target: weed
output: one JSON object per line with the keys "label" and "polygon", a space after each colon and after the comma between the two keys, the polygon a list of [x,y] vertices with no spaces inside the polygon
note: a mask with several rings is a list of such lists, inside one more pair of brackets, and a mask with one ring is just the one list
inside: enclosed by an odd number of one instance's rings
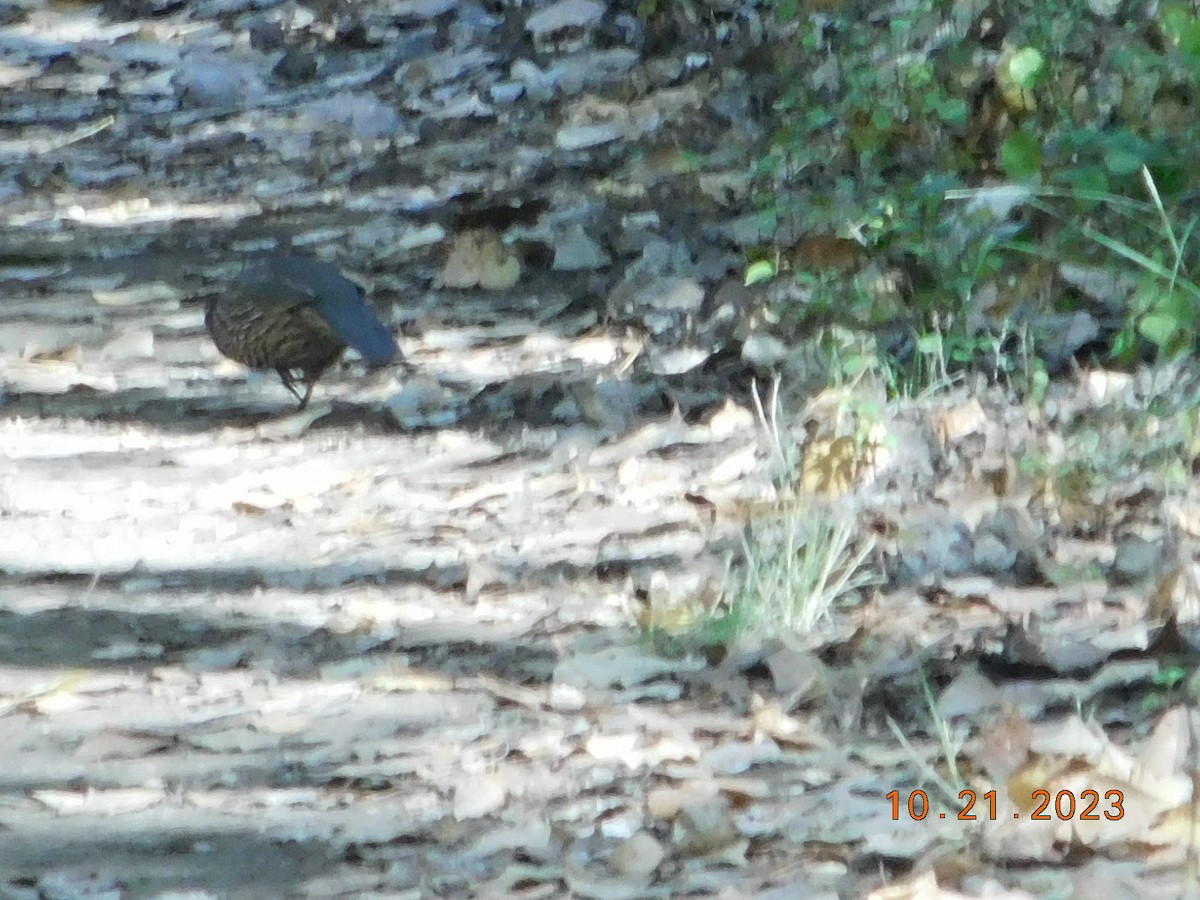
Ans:
{"label": "weed", "polygon": [[922,671],[921,684],[925,700],[933,725],[933,730],[938,739],[946,777],[939,773],[911,743],[899,725],[889,715],[887,722],[890,730],[918,768],[924,781],[937,787],[949,803],[957,801],[966,784],[958,768],[957,761],[965,745],[967,733],[963,728],[953,729],[945,718],[940,715],[928,677]]}
{"label": "weed", "polygon": [[768,633],[809,631],[827,614],[836,600],[875,583],[876,577],[865,565],[875,546],[872,538],[861,539],[854,522],[831,508],[797,501],[789,503],[776,514],[748,524],[742,540],[742,568],[732,574],[726,625],[735,633],[751,630]]}

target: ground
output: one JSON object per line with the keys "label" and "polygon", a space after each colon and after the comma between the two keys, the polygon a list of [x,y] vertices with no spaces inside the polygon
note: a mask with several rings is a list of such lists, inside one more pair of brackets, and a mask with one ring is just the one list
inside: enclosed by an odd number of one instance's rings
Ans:
{"label": "ground", "polygon": [[[764,132],[742,64],[763,27],[755,7],[710,9],[711,47],[664,45],[630,9],[583,0],[494,8],[429,0],[336,5],[214,1],[210,3],[1,4],[0,77],[13,116],[0,130],[0,404],[0,896],[14,898],[529,897],[1182,897],[1194,883],[1194,668],[1200,376],[1193,364],[1065,372],[1035,393],[997,372],[966,371],[909,400],[868,376],[827,385],[806,344],[743,329],[763,320],[743,284],[746,248],[763,238],[746,189],[750,144]],[[352,355],[320,384],[304,413],[278,382],[222,360],[203,331],[203,308],[254,254],[285,245],[333,261],[362,284],[404,349],[406,365],[367,373]],[[844,591],[801,591],[785,576],[779,596],[822,595],[806,626],[701,640],[706,615],[727,608],[751,573],[790,572],[831,521],[863,555]],[[708,170],[697,176],[683,150],[703,145]]]}

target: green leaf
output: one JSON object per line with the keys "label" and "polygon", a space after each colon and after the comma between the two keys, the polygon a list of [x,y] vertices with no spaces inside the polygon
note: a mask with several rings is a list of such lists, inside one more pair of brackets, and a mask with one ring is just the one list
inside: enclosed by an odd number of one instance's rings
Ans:
{"label": "green leaf", "polygon": [[1108,137],[1104,142],[1104,164],[1109,173],[1120,176],[1136,173],[1147,160],[1150,154],[1149,144],[1139,136],[1127,130],[1122,130]]}
{"label": "green leaf", "polygon": [[885,133],[871,123],[858,126],[852,126],[848,129],[847,136],[851,145],[857,152],[862,153],[874,151],[882,147],[885,141]]}
{"label": "green leaf", "polygon": [[1159,164],[1150,167],[1156,187],[1162,197],[1176,197],[1185,192],[1190,188],[1188,177],[1189,173],[1187,167],[1183,165]]}
{"label": "green leaf", "polygon": [[1014,132],[1004,142],[1000,151],[1000,162],[1002,167],[1009,176],[1015,178],[1027,178],[1036,174],[1040,169],[1042,160],[1042,147],[1037,137],[1027,132]]}
{"label": "green leaf", "polygon": [[1181,52],[1186,55],[1194,57],[1200,54],[1200,22],[1193,20],[1182,29],[1178,37],[1178,45]]}
{"label": "green leaf", "polygon": [[1107,172],[1103,167],[1095,165],[1081,165],[1060,170],[1055,173],[1055,180],[1071,186],[1077,194],[1077,199],[1083,198],[1097,202],[1098,198],[1109,193],[1110,187]]}
{"label": "green leaf", "polygon": [[1114,338],[1111,351],[1112,358],[1127,363],[1132,359],[1136,349],[1136,344],[1132,322],[1127,322]]}
{"label": "green leaf", "polygon": [[926,355],[939,354],[942,350],[943,345],[942,336],[937,333],[920,335],[917,340],[917,349],[919,353]]}
{"label": "green leaf", "polygon": [[1160,349],[1168,347],[1179,332],[1179,320],[1170,314],[1152,313],[1142,317],[1138,323],[1138,331],[1146,339]]}
{"label": "green leaf", "polygon": [[1171,3],[1163,5],[1161,17],[1161,28],[1166,37],[1179,48],[1183,54],[1195,56],[1200,52],[1200,24],[1188,3]]}
{"label": "green leaf", "polygon": [[927,105],[945,124],[953,126],[961,126],[966,124],[968,120],[968,108],[965,100],[958,98],[951,98],[939,93],[930,95],[927,99]]}
{"label": "green leaf", "polygon": [[1045,59],[1039,51],[1030,47],[1026,47],[1017,51],[1012,57],[1009,63],[1009,73],[1014,83],[1023,89],[1031,89],[1036,86],[1045,67]]}
{"label": "green leaf", "polygon": [[1164,4],[1161,8],[1160,24],[1165,35],[1172,41],[1178,41],[1182,30],[1195,20],[1187,3],[1174,2]]}
{"label": "green leaf", "polygon": [[831,111],[821,107],[816,107],[809,110],[805,116],[805,126],[808,131],[817,131],[825,128],[835,121],[836,117]]}
{"label": "green leaf", "polygon": [[1159,669],[1153,677],[1153,681],[1156,685],[1167,686],[1172,686],[1177,685],[1183,681],[1187,675],[1187,670],[1180,666],[1176,665],[1171,665]]}
{"label": "green leaf", "polygon": [[774,277],[775,273],[774,265],[770,261],[764,260],[760,260],[750,265],[746,270],[744,284],[746,286],[750,286],[754,284],[769,280]]}

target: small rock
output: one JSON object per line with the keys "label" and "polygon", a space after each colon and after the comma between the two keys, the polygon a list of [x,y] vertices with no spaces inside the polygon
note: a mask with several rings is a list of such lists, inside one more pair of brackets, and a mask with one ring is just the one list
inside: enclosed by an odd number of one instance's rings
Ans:
{"label": "small rock", "polygon": [[154,354],[154,336],[152,331],[148,329],[137,329],[124,332],[105,344],[101,350],[101,358],[108,359],[121,359],[152,358]]}
{"label": "small rock", "polygon": [[400,67],[394,77],[395,83],[402,88],[417,91],[454,81],[467,74],[481,71],[494,62],[497,56],[479,47],[465,52],[448,51],[416,60]]}
{"label": "small rock", "polygon": [[458,0],[401,0],[391,9],[391,14],[394,18],[424,20],[436,18],[449,12],[455,8]]}
{"label": "small rock", "polygon": [[900,530],[897,542],[901,574],[914,580],[953,577],[969,571],[974,562],[973,541],[965,525],[950,514],[931,509],[913,517],[906,528]]}
{"label": "small rock", "polygon": [[787,358],[791,352],[788,345],[781,339],[773,335],[759,332],[747,336],[742,345],[742,358],[753,365],[769,368],[774,367]]}
{"label": "small rock", "polygon": [[285,34],[281,25],[277,22],[261,19],[251,22],[247,29],[251,48],[263,52],[269,52],[282,48],[285,43]]}
{"label": "small rock", "polygon": [[497,82],[489,87],[489,95],[494,103],[501,104],[514,102],[524,94],[526,89],[524,85],[515,81]]}
{"label": "small rock", "polygon": [[172,80],[177,93],[192,104],[199,106],[219,106],[236,105],[242,107],[254,104],[267,94],[267,85],[255,65],[229,59],[227,55],[208,53],[195,53],[185,58],[175,73]]}
{"label": "small rock", "polygon": [[1122,538],[1117,545],[1110,575],[1113,583],[1127,585],[1137,583],[1148,577],[1160,567],[1163,554],[1162,541],[1150,541],[1135,535],[1129,535]]}
{"label": "small rock", "polygon": [[560,1],[531,15],[526,22],[526,30],[537,37],[544,37],[566,28],[591,28],[599,23],[605,11],[605,5],[595,0],[558,0]]}
{"label": "small rock", "polygon": [[401,125],[399,117],[395,110],[372,95],[341,93],[306,106],[305,112],[312,119],[317,131],[328,125],[348,125],[360,141],[390,136],[398,132]]}
{"label": "small rock", "polygon": [[974,557],[975,565],[981,572],[991,575],[1000,575],[1011,571],[1017,560],[1017,552],[1004,544],[999,538],[991,534],[983,534],[976,539],[974,550]]}
{"label": "small rock", "polygon": [[289,50],[272,69],[272,74],[287,82],[296,83],[310,80],[317,74],[318,66],[317,57],[312,53],[301,50]]}
{"label": "small rock", "polygon": [[634,385],[627,381],[604,380],[598,383],[581,382],[572,386],[572,396],[582,418],[591,426],[610,433],[620,433],[626,430],[633,421],[637,409],[638,395]]}
{"label": "small rock", "polygon": [[1097,17],[1108,19],[1113,17],[1121,6],[1121,0],[1088,0],[1087,6]]}
{"label": "small rock", "polygon": [[625,77],[639,61],[637,52],[623,48],[613,48],[608,50],[576,53],[559,60],[547,71],[547,77],[552,77],[561,91],[567,95],[575,94],[586,88],[599,89]]}
{"label": "small rock", "polygon": [[576,224],[565,232],[555,245],[555,253],[552,268],[558,271],[573,271],[597,269],[609,264],[611,259],[598,243],[587,234],[582,225]]}
{"label": "small rock", "polygon": [[616,122],[606,122],[594,124],[578,124],[566,125],[560,128],[555,138],[556,146],[560,149],[569,151],[590,148],[621,139],[626,135],[626,128],[624,124]]}
{"label": "small rock", "polygon": [[648,348],[649,358],[649,369],[654,375],[675,376],[694,370],[708,360],[714,354],[710,348],[686,346],[663,348]]}
{"label": "small rock", "polygon": [[431,379],[416,377],[407,381],[402,389],[387,402],[387,410],[403,428],[436,427],[452,424],[457,418],[458,412],[454,395]]}
{"label": "small rock", "polygon": [[531,61],[524,59],[518,59],[511,64],[510,71],[510,76],[513,81],[520,84],[532,99],[544,100],[553,96],[557,87],[557,73],[553,70],[543,70]]}

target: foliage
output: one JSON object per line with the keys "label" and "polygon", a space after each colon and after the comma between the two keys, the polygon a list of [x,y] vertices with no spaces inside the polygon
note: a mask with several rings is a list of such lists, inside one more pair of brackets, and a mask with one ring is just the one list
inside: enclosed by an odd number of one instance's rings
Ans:
{"label": "foliage", "polygon": [[[880,579],[868,561],[875,549],[875,539],[859,529],[852,508],[806,489],[804,468],[794,439],[780,428],[779,380],[775,381],[765,403],[756,389],[754,396],[760,429],[770,447],[779,498],[746,524],[736,564],[727,571],[725,603],[700,623],[696,633],[707,644],[728,644],[744,634],[773,635],[811,631],[840,598],[853,597]],[[860,426],[848,440],[854,455],[868,453],[867,416],[857,416]]]}
{"label": "foliage", "polygon": [[919,676],[924,700],[932,722],[932,732],[937,735],[942,761],[942,773],[935,769],[913,745],[898,723],[890,715],[886,720],[890,730],[909,757],[911,762],[921,774],[923,783],[935,786],[946,800],[953,801],[967,785],[958,765],[958,758],[962,754],[968,733],[966,727],[953,728],[945,717],[940,714],[932,686],[926,673],[922,671]]}
{"label": "foliage", "polygon": [[810,630],[826,615],[836,600],[874,582],[864,565],[873,547],[870,541],[857,541],[858,531],[853,521],[837,510],[809,498],[809,502],[792,502],[784,505],[774,514],[749,524],[742,540],[742,567],[732,579],[728,609],[724,616],[726,627],[735,634],[750,629],[773,633]]}
{"label": "foliage", "polygon": [[1178,664],[1162,663],[1152,678],[1152,691],[1142,698],[1142,709],[1146,714],[1156,713],[1168,708],[1177,701],[1191,673],[1188,668]]}
{"label": "foliage", "polygon": [[[991,355],[1009,322],[979,307],[979,292],[1018,276],[1027,250],[1059,262],[1075,261],[1140,272],[1143,280],[1124,311],[1124,325],[1109,343],[1114,359],[1130,364],[1150,353],[1167,358],[1193,350],[1200,334],[1200,293],[1194,273],[1200,261],[1192,236],[1198,216],[1187,209],[1200,184],[1200,122],[1190,112],[1200,61],[1200,21],[1189,3],[1167,3],[1140,33],[1090,14],[1083,0],[1013,0],[987,26],[967,8],[920,0],[903,11],[863,15],[851,4],[821,4],[819,9],[779,0],[776,15],[796,28],[792,46],[775,55],[780,90],[774,104],[778,125],[755,171],[759,209],[784,234],[850,234],[873,257],[906,267],[914,277],[906,309],[858,316],[872,322],[899,319],[916,331],[918,353],[908,361],[927,367],[894,382],[902,390],[918,389]],[[999,177],[1030,184],[1038,202],[989,215],[945,202],[947,193]],[[1020,311],[1024,319],[1071,309],[1079,298],[1059,290]],[[993,369],[1011,373],[1028,365],[1012,358]],[[801,279],[826,275],[801,269],[779,275]],[[794,316],[818,316],[821,304],[809,304]],[[1150,201],[1129,203],[1149,185]],[[936,355],[949,367],[926,365]]]}

